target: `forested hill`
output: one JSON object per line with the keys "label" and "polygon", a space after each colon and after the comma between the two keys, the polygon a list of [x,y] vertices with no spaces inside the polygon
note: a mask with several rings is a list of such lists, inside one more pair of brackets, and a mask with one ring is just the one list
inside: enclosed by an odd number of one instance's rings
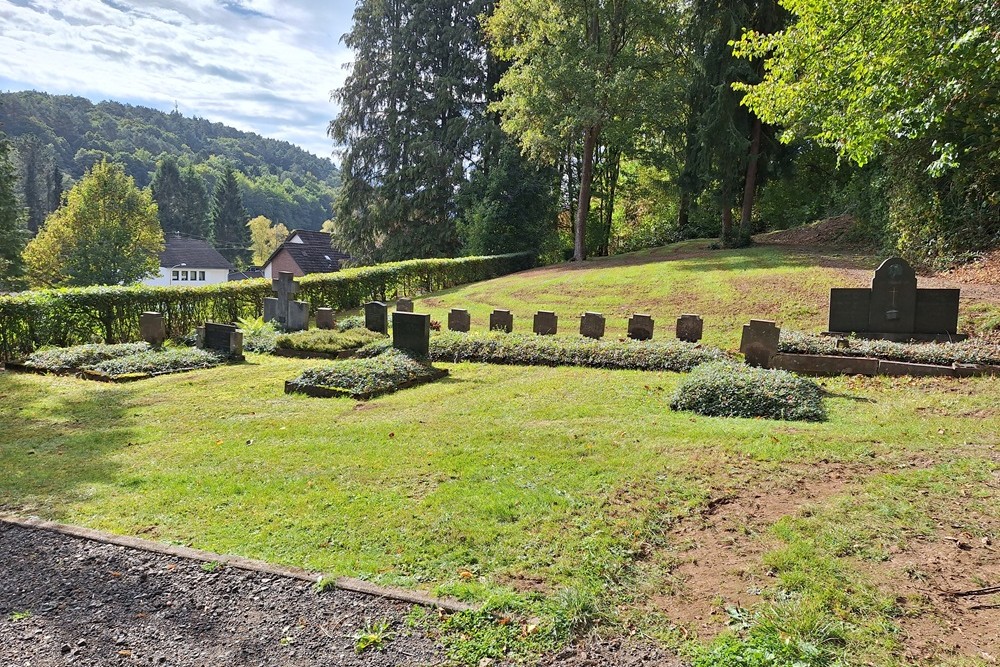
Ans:
{"label": "forested hill", "polygon": [[84,98],[31,91],[0,93],[0,129],[9,135],[24,160],[35,160],[40,179],[51,178],[50,173],[55,166],[70,180],[77,180],[96,162],[104,158],[120,163],[141,188],[150,183],[159,158],[169,155],[176,157],[181,166],[193,164],[211,189],[228,161],[237,171],[244,205],[251,216],[263,215],[290,228],[318,229],[331,215],[332,196],[339,183],[339,172],[329,159],[320,158],[289,143],[202,119],[111,101],[95,104]]}

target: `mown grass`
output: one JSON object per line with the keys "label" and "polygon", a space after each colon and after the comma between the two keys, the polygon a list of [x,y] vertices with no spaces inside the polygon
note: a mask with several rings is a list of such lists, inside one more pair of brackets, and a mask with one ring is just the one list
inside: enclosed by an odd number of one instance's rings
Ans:
{"label": "mown grass", "polygon": [[[670,528],[702,511],[715,499],[744,493],[750,485],[781,486],[793,475],[833,462],[858,469],[858,479],[808,513],[791,513],[764,534],[743,537],[766,544],[760,563],[775,573],[748,628],[725,641],[738,657],[748,655],[752,632],[764,633],[764,648],[776,635],[819,642],[829,660],[890,665],[903,661],[893,625],[901,609],[869,580],[859,561],[877,562],[886,545],[933,533],[940,501],[967,487],[980,488],[996,471],[995,449],[1000,445],[1000,385],[996,379],[825,379],[827,422],[801,423],[713,418],[669,411],[668,401],[682,374],[581,368],[443,364],[452,374],[444,380],[360,404],[350,399],[319,399],[283,394],[283,383],[316,362],[250,354],[248,363],[110,387],[63,377],[0,374],[0,509],[445,594],[487,603],[490,615],[458,615],[445,628],[450,653],[467,664],[506,651],[518,654],[543,648],[595,623],[611,632],[631,631],[686,646],[670,618],[647,606],[648,597],[669,587],[671,566],[682,547],[670,537]],[[1000,503],[983,501],[975,512],[957,510],[955,519],[991,535]],[[769,276],[777,261],[770,251],[752,251],[744,271]],[[701,270],[705,284],[732,285],[727,261]],[[592,272],[605,299],[625,280]],[[660,265],[644,265],[643,272],[679,279]],[[428,299],[457,299],[456,292]]]}

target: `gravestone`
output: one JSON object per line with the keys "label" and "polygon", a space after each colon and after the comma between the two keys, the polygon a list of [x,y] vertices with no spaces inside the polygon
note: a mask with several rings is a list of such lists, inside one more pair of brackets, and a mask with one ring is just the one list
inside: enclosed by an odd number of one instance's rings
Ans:
{"label": "gravestone", "polygon": [[388,334],[388,309],[387,304],[377,301],[374,301],[364,304],[365,322],[365,326],[368,330],[378,332],[384,334]]}
{"label": "gravestone", "polygon": [[743,327],[740,350],[744,354],[747,365],[768,368],[771,359],[778,351],[778,344],[780,336],[780,329],[773,321],[759,320],[751,320],[749,324]]}
{"label": "gravestone", "polygon": [[628,323],[628,337],[635,340],[650,340],[653,338],[654,324],[654,320],[649,314],[633,314]]}
{"label": "gravestone", "polygon": [[454,308],[450,310],[448,317],[448,329],[452,331],[466,332],[470,332],[471,319],[467,310],[463,309],[456,309]]}
{"label": "gravestone", "polygon": [[413,313],[413,303],[412,299],[408,298],[401,298],[397,300],[395,310],[398,312],[406,312]]}
{"label": "gravestone", "polygon": [[491,331],[499,330],[507,333],[511,333],[513,329],[513,314],[508,310],[496,309],[490,314],[489,327]]}
{"label": "gravestone", "polygon": [[215,352],[232,359],[243,360],[243,333],[236,326],[211,322],[206,322],[199,332],[199,343],[198,347]]}
{"label": "gravestone", "polygon": [[398,310],[392,314],[393,332],[393,347],[402,350],[425,357],[428,355],[429,349],[430,325],[430,314],[411,313]]}
{"label": "gravestone", "polygon": [[591,312],[587,311],[580,317],[580,334],[585,337],[596,339],[602,338],[605,332],[605,318],[601,313]]}
{"label": "gravestone", "polygon": [[555,312],[551,311],[540,311],[534,315],[533,324],[533,333],[540,335],[552,335],[557,334],[558,318]]}
{"label": "gravestone", "polygon": [[318,329],[333,329],[335,325],[334,312],[332,308],[318,308],[316,312],[316,324]]}
{"label": "gravestone", "polygon": [[676,326],[676,338],[685,342],[696,343],[701,340],[703,333],[703,320],[698,314],[683,314],[677,319]]}
{"label": "gravestone", "polygon": [[[308,315],[308,303],[303,301],[295,301],[291,298],[298,292],[299,286],[291,272],[281,271],[278,278],[272,280],[272,290],[277,294],[277,298],[264,298],[264,318],[265,322],[275,320],[285,331],[295,331],[308,329],[309,320]],[[301,316],[304,309],[305,317]]]}
{"label": "gravestone", "polygon": [[960,289],[918,289],[915,272],[907,262],[900,258],[890,258],[881,263],[873,276],[871,288],[831,288],[828,334],[854,333],[861,337],[892,340],[955,341],[963,340],[968,337],[957,333]]}
{"label": "gravestone", "polygon": [[141,314],[140,319],[140,335],[142,339],[154,347],[159,348],[166,339],[166,330],[162,313],[153,311],[149,311]]}

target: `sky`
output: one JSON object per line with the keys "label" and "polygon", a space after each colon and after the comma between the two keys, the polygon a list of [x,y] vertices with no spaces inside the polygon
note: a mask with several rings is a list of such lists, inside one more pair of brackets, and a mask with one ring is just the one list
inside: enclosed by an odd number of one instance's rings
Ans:
{"label": "sky", "polygon": [[330,157],[334,146],[326,134],[326,126],[338,111],[329,94],[343,83],[351,53],[339,40],[350,29],[355,0],[0,0],[0,91],[32,90],[83,96],[95,102],[108,99],[170,111],[176,107],[184,116],[197,116],[296,144],[317,155]]}

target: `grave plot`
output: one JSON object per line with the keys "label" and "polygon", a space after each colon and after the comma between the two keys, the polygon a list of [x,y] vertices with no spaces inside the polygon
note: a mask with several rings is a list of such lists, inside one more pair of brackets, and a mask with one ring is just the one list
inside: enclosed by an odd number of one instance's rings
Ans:
{"label": "grave plot", "polygon": [[124,382],[144,379],[160,375],[195,370],[217,366],[226,361],[223,356],[209,350],[186,348],[155,348],[147,343],[127,343],[113,345],[91,344],[60,348],[51,348],[38,351],[21,361],[5,364],[8,371],[44,374],[72,375],[85,379],[112,382]]}
{"label": "grave plot", "polygon": [[443,378],[449,374],[447,370],[434,368],[428,364],[403,351],[392,349],[376,357],[335,361],[329,365],[307,369],[298,377],[285,383],[285,393],[300,393],[316,397],[349,397],[360,400],[365,400]]}
{"label": "grave plot", "polygon": [[295,332],[278,336],[273,354],[286,357],[339,359],[351,357],[358,349],[375,342],[386,339],[386,335],[363,328],[353,328],[342,331],[335,329],[319,329]]}

